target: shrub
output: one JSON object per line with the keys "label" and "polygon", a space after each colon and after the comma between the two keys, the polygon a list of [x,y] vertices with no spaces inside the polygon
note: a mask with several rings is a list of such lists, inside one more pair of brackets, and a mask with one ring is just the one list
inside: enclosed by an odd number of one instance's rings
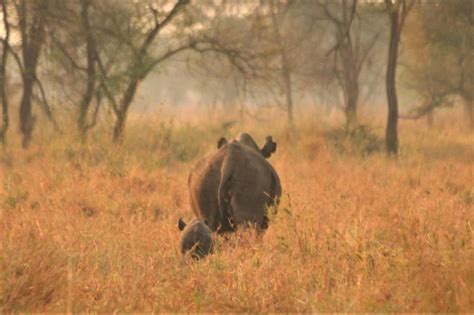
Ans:
{"label": "shrub", "polygon": [[371,128],[365,125],[359,125],[350,129],[346,128],[333,129],[325,133],[326,140],[330,147],[331,147],[339,153],[346,154],[353,154],[365,156],[381,151],[383,147],[382,141]]}

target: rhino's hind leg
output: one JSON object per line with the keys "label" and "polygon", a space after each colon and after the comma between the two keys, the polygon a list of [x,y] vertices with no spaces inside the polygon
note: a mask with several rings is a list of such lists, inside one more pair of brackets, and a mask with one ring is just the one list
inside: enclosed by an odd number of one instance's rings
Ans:
{"label": "rhino's hind leg", "polygon": [[268,229],[269,225],[268,226],[269,219],[267,215],[265,214],[259,228],[262,231],[266,231],[264,230]]}
{"label": "rhino's hind leg", "polygon": [[230,218],[227,217],[220,220],[220,224],[217,230],[218,233],[224,233],[231,232],[235,231],[235,228],[230,219]]}

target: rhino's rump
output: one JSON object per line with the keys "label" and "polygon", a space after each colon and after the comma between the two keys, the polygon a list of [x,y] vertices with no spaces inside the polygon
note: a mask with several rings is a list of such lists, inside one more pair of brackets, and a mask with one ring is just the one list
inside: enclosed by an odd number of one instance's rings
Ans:
{"label": "rhino's rump", "polygon": [[259,154],[236,143],[229,143],[213,154],[207,156],[197,164],[191,173],[189,180],[190,197],[192,209],[197,216],[205,220],[211,230],[223,232],[233,229],[229,222],[239,225],[249,222],[261,227],[266,226],[265,210],[281,192],[278,176],[271,165]]}
{"label": "rhino's rump", "polygon": [[254,223],[258,226],[262,225],[264,220],[266,207],[272,203],[272,176],[272,170],[266,166],[265,160],[258,157],[256,159],[254,153],[245,151],[238,155],[239,159],[232,175],[229,185],[230,206],[229,210],[233,223],[238,225],[248,223]]}

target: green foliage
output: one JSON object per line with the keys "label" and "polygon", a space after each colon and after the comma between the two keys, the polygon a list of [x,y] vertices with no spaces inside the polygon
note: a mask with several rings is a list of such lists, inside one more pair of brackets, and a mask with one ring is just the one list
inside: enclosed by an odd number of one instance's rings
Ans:
{"label": "green foliage", "polygon": [[470,206],[474,204],[474,192],[470,190],[463,190],[459,195],[459,199],[464,202],[467,206]]}
{"label": "green foliage", "polygon": [[344,128],[334,129],[325,133],[325,135],[327,142],[336,152],[344,154],[352,154],[364,156],[379,152],[383,149],[383,140],[378,137],[373,130],[373,129],[365,125],[359,125],[350,129]]}
{"label": "green foliage", "polygon": [[19,204],[26,201],[27,200],[29,195],[28,191],[22,190],[17,190],[9,192],[2,202],[3,203],[0,203],[1,207],[5,209],[13,209]]}
{"label": "green foliage", "polygon": [[425,98],[424,104],[418,110],[420,116],[434,108],[452,104],[452,96],[459,96],[465,100],[472,101],[472,73],[473,63],[472,52],[474,36],[474,26],[472,22],[472,0],[454,0],[452,1],[436,1],[415,6],[413,15],[406,26],[411,28],[411,32],[405,34],[405,48],[407,52],[404,62],[406,72],[403,76],[406,86]]}

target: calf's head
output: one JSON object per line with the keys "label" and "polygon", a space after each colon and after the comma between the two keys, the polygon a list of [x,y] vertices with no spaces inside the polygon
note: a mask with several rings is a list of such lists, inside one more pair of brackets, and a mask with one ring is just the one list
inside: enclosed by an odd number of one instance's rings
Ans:
{"label": "calf's head", "polygon": [[178,222],[178,228],[182,233],[180,241],[180,252],[184,255],[188,255],[194,259],[200,259],[206,256],[212,252],[213,245],[212,232],[202,219],[197,219],[194,220],[188,224],[187,224],[180,218]]}

